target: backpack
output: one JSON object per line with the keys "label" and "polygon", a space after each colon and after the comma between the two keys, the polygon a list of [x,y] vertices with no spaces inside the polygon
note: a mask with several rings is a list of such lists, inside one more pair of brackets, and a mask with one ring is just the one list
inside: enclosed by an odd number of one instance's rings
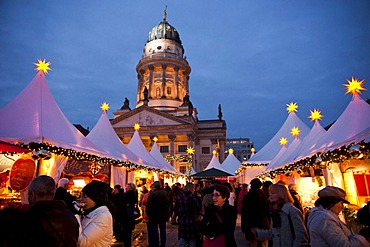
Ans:
{"label": "backpack", "polygon": [[366,226],[370,226],[370,202],[368,202],[367,205],[366,205],[357,211],[357,221],[358,223]]}

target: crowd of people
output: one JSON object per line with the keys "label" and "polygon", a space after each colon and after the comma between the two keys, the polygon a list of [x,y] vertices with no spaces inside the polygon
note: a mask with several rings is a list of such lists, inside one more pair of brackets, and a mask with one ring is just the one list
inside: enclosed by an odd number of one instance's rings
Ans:
{"label": "crowd of people", "polygon": [[28,188],[28,204],[4,209],[0,211],[0,246],[110,246],[115,242],[122,242],[123,246],[128,247],[132,245],[132,234],[138,217],[141,216],[142,222],[147,225],[148,247],[165,247],[167,241],[166,226],[167,222],[178,226],[178,246],[185,247],[216,247],[220,246],[236,247],[235,232],[238,214],[241,218],[241,228],[245,236],[245,246],[258,247],[312,246],[316,247],[333,246],[354,247],[370,246],[370,229],[365,227],[357,234],[353,234],[339,216],[347,202],[345,191],[337,187],[327,186],[318,192],[318,200],[308,214],[305,213],[297,188],[294,184],[286,185],[282,180],[274,184],[270,181],[263,182],[256,178],[250,181],[250,185],[244,184],[235,187],[229,183],[214,180],[210,183],[189,183],[185,185],[177,183],[170,186],[166,183],[162,185],[160,181],[153,182],[148,190],[144,185],[138,190],[133,182],[126,184],[124,190],[119,184],[111,188],[104,182],[93,180],[84,187],[78,200],[67,191],[69,181],[65,178],[60,179],[57,184],[50,176],[42,175],[33,179]]}

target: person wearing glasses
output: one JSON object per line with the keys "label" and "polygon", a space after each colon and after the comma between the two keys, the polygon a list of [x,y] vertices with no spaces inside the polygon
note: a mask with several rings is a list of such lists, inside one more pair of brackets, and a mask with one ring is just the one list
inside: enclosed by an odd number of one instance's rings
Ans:
{"label": "person wearing glasses", "polygon": [[[236,225],[237,215],[237,211],[235,207],[229,204],[228,199],[230,195],[230,191],[225,185],[215,184],[213,194],[212,193],[213,204],[208,205],[206,209],[205,208],[205,213],[200,225],[201,232],[204,236],[204,246],[220,246],[237,247],[236,243],[234,233]],[[222,243],[219,245],[217,244]]]}

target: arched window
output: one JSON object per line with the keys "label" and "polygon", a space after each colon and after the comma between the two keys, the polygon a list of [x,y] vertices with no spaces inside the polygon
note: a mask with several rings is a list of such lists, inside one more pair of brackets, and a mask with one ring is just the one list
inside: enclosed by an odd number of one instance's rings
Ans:
{"label": "arched window", "polygon": [[169,95],[170,97],[171,93],[171,87],[167,87],[167,95]]}
{"label": "arched window", "polygon": [[159,87],[157,87],[156,90],[156,96],[159,97],[161,96],[161,91]]}

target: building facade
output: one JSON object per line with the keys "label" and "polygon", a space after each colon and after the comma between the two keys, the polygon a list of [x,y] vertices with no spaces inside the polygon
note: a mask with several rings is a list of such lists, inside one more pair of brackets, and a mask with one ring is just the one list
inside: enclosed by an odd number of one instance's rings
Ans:
{"label": "building facade", "polygon": [[254,149],[254,145],[253,142],[251,142],[249,138],[227,138],[226,141],[226,147],[225,158],[227,157],[228,153],[228,151],[230,148],[234,150],[233,154],[234,154],[237,159],[242,162],[246,161],[250,158],[252,153]]}
{"label": "building facade", "polygon": [[177,158],[187,154],[187,149],[191,147],[195,150],[193,157],[193,168],[198,172],[203,170],[211,160],[213,150],[217,151],[221,163],[224,159],[226,132],[226,122],[222,118],[221,104],[218,108],[218,116],[211,120],[199,120],[197,116],[198,112],[190,100],[189,83],[191,68],[184,54],[184,49],[178,31],[166,21],[166,10],[163,20],[151,29],[141,58],[136,67],[138,83],[135,109],[131,109],[127,97],[124,104],[118,111],[114,112],[114,118],[111,123],[116,132],[125,145],[129,142],[134,132],[134,124],[139,123],[141,127],[139,133],[148,152],[153,144],[153,137],[157,138],[157,144],[161,152],[165,156],[173,158],[170,162],[179,172],[186,172],[188,163]]}

